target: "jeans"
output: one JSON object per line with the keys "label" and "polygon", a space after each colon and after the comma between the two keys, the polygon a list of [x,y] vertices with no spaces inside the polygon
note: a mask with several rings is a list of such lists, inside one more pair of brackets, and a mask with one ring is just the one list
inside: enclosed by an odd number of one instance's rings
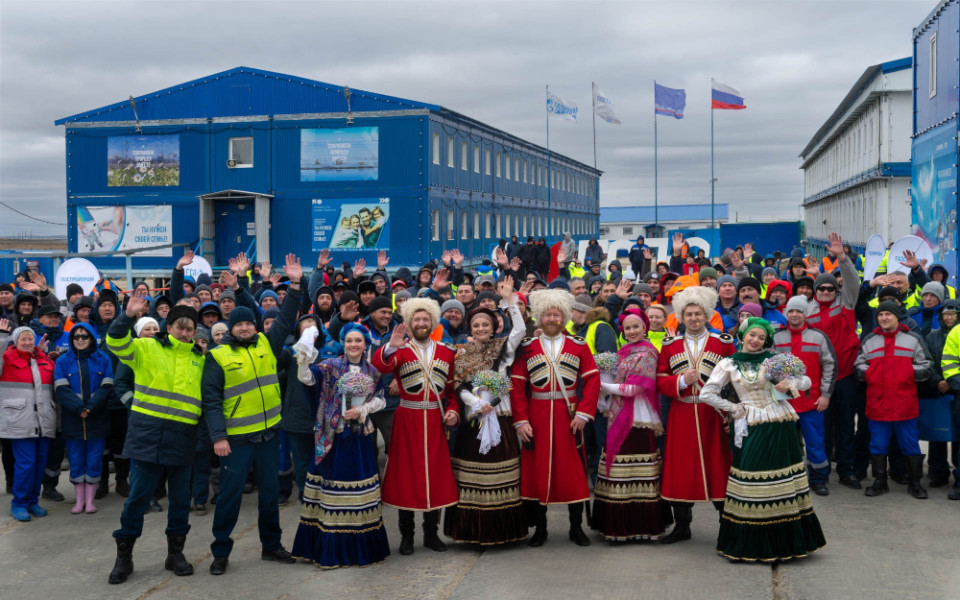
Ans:
{"label": "jeans", "polygon": [[287,434],[294,472],[294,477],[301,499],[305,486],[305,481],[309,467],[315,455],[315,438],[313,433],[295,433],[289,432]]}
{"label": "jeans", "polygon": [[810,483],[823,484],[828,482],[831,466],[826,452],[824,438],[824,413],[812,410],[807,412],[799,413],[799,423],[806,451],[806,455],[809,466],[808,470]]}
{"label": "jeans", "polygon": [[212,463],[214,455],[211,441],[208,435],[199,435],[196,447],[195,458],[192,470],[192,475],[193,479],[192,490],[193,501],[195,505],[208,503],[212,468]]}
{"label": "jeans", "polygon": [[37,438],[16,439],[10,440],[12,451],[15,461],[13,483],[13,498],[11,502],[11,508],[26,508],[38,504],[39,496],[45,469],[50,439],[45,437],[35,437]]}
{"label": "jeans", "polygon": [[886,455],[892,434],[896,435],[901,450],[905,456],[916,456],[922,454],[918,441],[918,418],[896,421],[878,421],[870,420],[869,425],[871,433],[870,450],[871,455]]}
{"label": "jeans", "polygon": [[164,474],[167,473],[168,495],[167,527],[165,532],[167,536],[185,535],[189,532],[190,486],[191,465],[170,466],[145,461],[133,460],[130,475],[130,493],[125,502],[121,517],[121,528],[113,532],[113,536],[118,539],[136,539],[142,534],[144,515]]}
{"label": "jeans", "polygon": [[106,443],[106,438],[95,438],[86,440],[76,439],[65,440],[65,445],[70,467],[70,480],[74,485],[83,483],[98,484],[101,479],[103,463],[102,458]]}
{"label": "jeans", "polygon": [[253,466],[258,495],[258,528],[263,552],[271,552],[281,548],[281,533],[278,500],[279,436],[274,435],[269,440],[232,446],[230,454],[220,458],[221,470],[221,488],[213,520],[213,533],[215,540],[210,546],[214,557],[228,557],[234,543],[230,536],[238,520],[243,492],[248,472]]}
{"label": "jeans", "polygon": [[294,471],[288,433],[283,430],[278,431],[279,443],[278,490],[281,497],[288,498],[292,495],[292,490],[294,481]]}
{"label": "jeans", "polygon": [[830,453],[830,426],[835,425],[838,433],[837,468],[838,475],[842,478],[866,472],[869,461],[869,450],[870,434],[865,413],[865,396],[863,390],[852,374],[837,381],[825,421],[825,428],[828,457]]}

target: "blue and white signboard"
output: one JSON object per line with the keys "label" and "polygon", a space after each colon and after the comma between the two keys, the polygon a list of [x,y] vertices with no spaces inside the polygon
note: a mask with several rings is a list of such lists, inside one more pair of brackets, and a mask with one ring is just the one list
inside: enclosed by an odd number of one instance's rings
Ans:
{"label": "blue and white signboard", "polygon": [[312,199],[312,251],[317,252],[327,248],[333,251],[356,250],[372,250],[376,251],[389,249],[389,227],[390,205],[389,198],[353,199]]}
{"label": "blue and white signboard", "polygon": [[346,129],[301,129],[300,181],[307,182],[350,181],[378,181],[378,151],[379,127],[355,127]]}

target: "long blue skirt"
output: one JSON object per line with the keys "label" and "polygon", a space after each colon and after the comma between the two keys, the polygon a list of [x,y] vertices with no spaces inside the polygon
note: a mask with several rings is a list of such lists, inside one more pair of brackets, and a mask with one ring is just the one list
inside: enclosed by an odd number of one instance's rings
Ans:
{"label": "long blue skirt", "polygon": [[351,430],[349,423],[343,431],[336,434],[329,452],[319,464],[311,461],[306,481],[301,508],[301,516],[292,550],[294,556],[312,561],[322,568],[334,568],[350,566],[365,566],[384,561],[390,554],[386,532],[382,519],[380,480],[375,453],[375,437]]}

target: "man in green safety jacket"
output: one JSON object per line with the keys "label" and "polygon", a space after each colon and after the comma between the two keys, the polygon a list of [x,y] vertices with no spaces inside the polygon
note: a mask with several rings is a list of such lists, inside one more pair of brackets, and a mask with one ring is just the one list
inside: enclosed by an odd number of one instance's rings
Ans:
{"label": "man in green safety jacket", "polygon": [[123,583],[133,571],[132,552],[135,541],[142,534],[143,518],[162,476],[166,473],[169,503],[167,523],[168,554],[164,567],[179,576],[193,574],[193,567],[182,554],[188,529],[191,492],[190,481],[201,411],[201,380],[205,358],[192,339],[200,316],[192,306],[174,306],[167,316],[167,333],[160,333],[154,338],[135,339],[130,335],[137,315],[150,305],[142,288],[129,299],[125,312],[113,321],[106,335],[107,349],[134,371],[135,385],[123,454],[132,460],[130,490],[121,515],[121,528],[113,532],[117,547],[117,559],[109,578],[111,584]]}
{"label": "man in green safety jacket", "polygon": [[238,519],[244,486],[248,472],[253,468],[258,490],[259,517],[258,522],[262,559],[292,564],[295,560],[281,544],[278,476],[280,455],[278,429],[281,419],[282,399],[277,371],[277,359],[296,319],[301,289],[302,270],[298,258],[287,254],[284,270],[291,283],[278,317],[266,335],[257,331],[254,312],[246,307],[237,307],[230,313],[229,330],[219,346],[210,351],[204,368],[202,384],[204,416],[221,468],[221,488],[214,516],[211,574],[220,575],[226,572],[233,541],[230,536]]}

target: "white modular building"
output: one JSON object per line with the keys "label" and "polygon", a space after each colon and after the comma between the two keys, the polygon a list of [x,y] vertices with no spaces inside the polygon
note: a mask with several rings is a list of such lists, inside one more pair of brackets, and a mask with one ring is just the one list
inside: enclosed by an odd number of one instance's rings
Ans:
{"label": "white modular building", "polygon": [[804,176],[804,198],[803,202],[807,251],[821,258],[829,232],[838,232],[844,241],[861,251],[872,234],[880,234],[888,244],[910,233],[911,219],[910,175],[911,169],[912,101],[912,58],[904,58],[868,67],[835,110],[820,128],[800,154]]}

